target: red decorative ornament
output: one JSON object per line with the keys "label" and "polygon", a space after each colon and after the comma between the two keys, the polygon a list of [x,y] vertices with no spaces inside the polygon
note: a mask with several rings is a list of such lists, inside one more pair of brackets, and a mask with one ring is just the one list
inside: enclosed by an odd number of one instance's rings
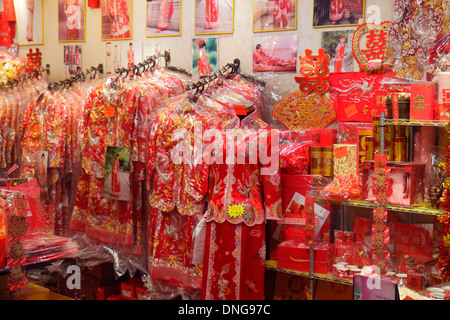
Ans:
{"label": "red decorative ornament", "polygon": [[360,67],[360,70],[368,74],[378,73],[381,74],[392,67],[394,59],[388,57],[386,53],[387,47],[387,41],[391,24],[390,22],[384,22],[378,25],[370,23],[363,24],[357,28],[353,36],[352,47],[353,54]]}
{"label": "red decorative ornament", "polygon": [[375,264],[379,266],[383,273],[386,271],[386,264],[390,257],[390,252],[387,246],[390,240],[389,235],[389,228],[386,224],[386,211],[383,206],[386,202],[387,197],[386,196],[388,184],[386,182],[386,166],[387,156],[375,155],[375,172],[377,179],[375,186],[378,192],[376,199],[378,206],[374,209],[373,216],[373,222],[377,227],[376,232],[372,232],[372,251]]}
{"label": "red decorative ornament", "polygon": [[325,53],[325,49],[321,48],[318,51],[318,55],[312,55],[312,50],[308,49],[305,50],[305,56],[300,56],[300,67],[299,72],[303,77],[295,77],[296,82],[300,84],[299,89],[306,95],[314,91],[318,94],[322,94],[328,91],[329,87],[328,80],[330,55]]}
{"label": "red decorative ornament", "polygon": [[26,70],[27,72],[31,72],[34,70],[39,70],[42,65],[42,52],[40,52],[39,48],[36,48],[36,50],[34,53],[32,49],[29,49],[29,54],[28,52],[26,56],[27,58],[27,63]]}
{"label": "red decorative ornament", "polygon": [[273,116],[290,130],[293,131],[297,131],[307,129],[314,129],[325,128],[336,119],[336,113],[330,101],[326,96],[313,93],[307,95],[299,90],[282,99],[272,111]]}

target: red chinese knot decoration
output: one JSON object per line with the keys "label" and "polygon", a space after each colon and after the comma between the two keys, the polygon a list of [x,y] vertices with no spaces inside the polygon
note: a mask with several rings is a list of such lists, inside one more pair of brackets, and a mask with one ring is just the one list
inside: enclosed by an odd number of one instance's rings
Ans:
{"label": "red chinese knot decoration", "polygon": [[374,263],[384,272],[386,269],[386,264],[390,257],[390,252],[387,246],[390,240],[389,233],[389,228],[387,225],[387,211],[384,206],[387,204],[387,195],[388,183],[386,180],[386,166],[387,158],[386,156],[376,155],[375,157],[374,166],[376,181],[375,180],[376,197],[378,205],[373,212],[372,246],[372,248]]}

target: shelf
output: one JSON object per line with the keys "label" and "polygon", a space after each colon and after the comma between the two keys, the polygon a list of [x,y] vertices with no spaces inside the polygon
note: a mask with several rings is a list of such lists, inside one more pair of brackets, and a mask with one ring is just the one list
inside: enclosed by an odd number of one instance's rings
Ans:
{"label": "shelf", "polygon": [[[64,258],[62,259],[52,259],[47,261],[32,263],[26,263],[20,266],[24,267],[27,271],[35,269],[42,269],[46,267],[50,266],[55,263],[63,261],[69,259],[73,259],[71,258]],[[11,267],[7,266],[3,269],[0,269],[0,276],[6,275],[9,274],[9,271]]]}
{"label": "shelf", "polygon": [[[296,270],[279,267],[277,265],[277,261],[275,260],[267,260],[265,264],[266,265],[266,269],[274,271],[287,273],[290,274],[299,276],[310,277],[310,276],[309,272],[304,272]],[[345,279],[337,278],[327,274],[324,274],[312,273],[311,278],[319,280],[323,280],[342,284],[349,285],[353,285],[353,281]]]}
{"label": "shelf", "polygon": [[443,120],[420,120],[400,119],[396,120],[390,119],[385,119],[385,125],[392,125],[413,126],[423,126],[442,127],[446,127],[449,123],[449,121]]}
{"label": "shelf", "polygon": [[[387,204],[383,205],[386,209],[392,211],[412,213],[429,215],[438,216],[446,211],[433,208],[416,206],[403,206],[397,205]],[[367,208],[374,209],[379,205],[374,202],[355,200],[344,200],[328,199],[316,198],[316,201],[322,202],[326,202],[350,206]]]}

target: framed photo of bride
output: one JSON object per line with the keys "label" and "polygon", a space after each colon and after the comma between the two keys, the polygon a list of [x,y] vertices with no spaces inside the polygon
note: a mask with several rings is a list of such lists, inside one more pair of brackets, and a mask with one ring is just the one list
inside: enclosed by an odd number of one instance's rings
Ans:
{"label": "framed photo of bride", "polygon": [[101,40],[119,40],[132,39],[132,0],[103,0],[101,3]]}
{"label": "framed photo of bride", "polygon": [[181,0],[147,0],[146,12],[146,37],[181,36]]}
{"label": "framed photo of bride", "polygon": [[234,0],[195,0],[195,35],[221,34],[232,34],[234,31]]}
{"label": "framed photo of bride", "polygon": [[74,42],[78,41],[82,42],[85,41],[85,0],[58,0],[58,38],[59,42]]}
{"label": "framed photo of bride", "polygon": [[313,19],[313,28],[328,27],[357,26],[362,24],[365,18],[365,0],[314,0]]}
{"label": "framed photo of bride", "polygon": [[218,37],[206,37],[202,38],[192,38],[192,80],[197,81],[201,78],[217,72],[218,72]]}
{"label": "framed photo of bride", "polygon": [[253,0],[253,32],[262,32],[277,31],[296,30],[297,28],[297,0]]}
{"label": "framed photo of bride", "polygon": [[17,22],[18,38],[18,44],[22,46],[29,45],[40,45],[44,44],[43,23],[43,0],[15,0],[14,2],[16,13]]}

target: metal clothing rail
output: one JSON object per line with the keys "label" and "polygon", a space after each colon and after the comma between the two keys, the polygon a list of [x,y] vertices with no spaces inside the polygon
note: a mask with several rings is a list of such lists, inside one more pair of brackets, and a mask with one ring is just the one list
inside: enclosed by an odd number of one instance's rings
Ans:
{"label": "metal clothing rail", "polygon": [[48,90],[54,90],[63,89],[67,87],[69,87],[75,82],[81,81],[85,81],[86,77],[93,72],[95,73],[91,77],[91,79],[96,77],[98,71],[98,73],[103,74],[103,64],[100,64],[96,67],[92,67],[84,72],[81,72],[80,74],[72,76],[70,78],[62,80],[58,82],[54,83],[49,83],[48,86]]}
{"label": "metal clothing rail", "polygon": [[131,66],[124,68],[119,68],[114,71],[118,74],[118,78],[122,76],[123,74],[130,75],[136,75],[140,73],[138,72],[145,72],[149,70],[153,70],[153,69],[156,65],[158,57],[159,58],[165,58],[165,60],[166,66],[170,61],[170,51],[165,49],[164,53],[156,55],[151,56],[142,62],[140,62]]}
{"label": "metal clothing rail", "polygon": [[13,79],[9,80],[5,83],[1,83],[0,86],[1,87],[11,87],[11,89],[14,85],[18,85],[20,83],[29,79],[38,77],[41,73],[46,72],[47,72],[47,75],[50,71],[50,69],[48,68],[39,68],[26,73],[25,75],[16,79]]}
{"label": "metal clothing rail", "polygon": [[215,73],[208,75],[202,77],[202,79],[195,83],[187,86],[186,89],[188,91],[196,90],[197,93],[203,91],[205,86],[209,84],[210,82],[228,74],[235,74],[239,72],[240,65],[240,61],[237,57],[233,62],[234,63],[229,63],[224,66],[220,71],[219,69],[219,73]]}

